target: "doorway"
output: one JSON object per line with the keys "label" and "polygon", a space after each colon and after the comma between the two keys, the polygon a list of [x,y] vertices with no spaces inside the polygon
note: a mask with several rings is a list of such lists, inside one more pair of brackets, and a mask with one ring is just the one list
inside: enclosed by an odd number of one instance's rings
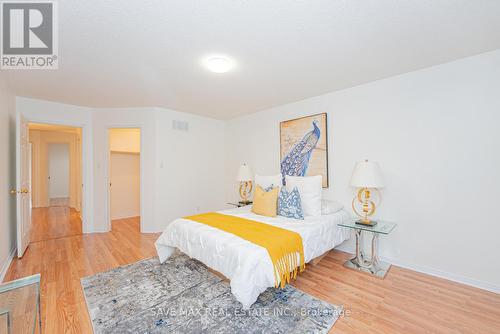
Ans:
{"label": "doorway", "polygon": [[48,178],[49,206],[69,206],[70,169],[70,152],[68,143],[48,143],[48,158],[49,174]]}
{"label": "doorway", "polygon": [[108,210],[110,224],[112,232],[140,231],[141,211],[141,181],[140,177],[141,171],[141,128],[112,128],[108,129],[109,151],[109,179]]}
{"label": "doorway", "polygon": [[35,242],[72,236],[82,234],[82,221],[81,217],[82,203],[82,129],[77,127],[35,123],[29,123],[28,126],[31,151],[31,200],[32,208],[30,242]]}

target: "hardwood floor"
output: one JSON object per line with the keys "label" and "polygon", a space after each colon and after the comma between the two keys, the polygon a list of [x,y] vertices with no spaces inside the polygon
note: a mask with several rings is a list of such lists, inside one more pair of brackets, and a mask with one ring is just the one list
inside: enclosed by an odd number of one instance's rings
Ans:
{"label": "hardwood floor", "polygon": [[332,251],[316,266],[310,266],[300,276],[294,284],[298,288],[333,304],[341,304],[350,313],[340,318],[330,333],[492,333],[500,334],[500,295],[409,270],[393,266],[384,280],[344,268],[342,263],[352,255],[337,251]]}
{"label": "hardwood floor", "polygon": [[33,242],[58,238],[82,234],[82,224],[79,213],[74,209],[70,208],[67,206],[49,206],[51,207],[35,208],[32,209],[32,227],[30,239]]}
{"label": "hardwood floor", "polygon": [[112,222],[112,232],[79,235],[41,241],[31,244],[22,259],[14,259],[5,277],[5,282],[37,273],[41,274],[42,329],[44,333],[93,333],[79,278],[87,276],[156,255],[153,244],[158,234],[140,234],[139,229],[139,219],[125,219]]}
{"label": "hardwood floor", "polygon": [[[340,318],[332,329],[332,333],[500,333],[500,295],[492,293],[396,267],[392,268],[384,280],[346,269],[341,265],[349,254],[333,251],[325,256],[319,264],[307,268],[293,284],[300,289],[326,301],[344,306],[347,314]],[[92,329],[80,283],[80,278],[156,255],[153,244],[159,234],[140,234],[138,218],[113,221],[113,232],[79,235],[42,241],[31,244],[23,258],[14,260],[6,276],[6,281],[41,272],[42,280],[42,320],[45,333],[91,333]]]}

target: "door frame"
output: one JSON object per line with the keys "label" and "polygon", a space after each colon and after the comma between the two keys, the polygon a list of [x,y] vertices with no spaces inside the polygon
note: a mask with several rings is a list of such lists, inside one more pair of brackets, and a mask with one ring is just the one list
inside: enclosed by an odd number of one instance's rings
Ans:
{"label": "door frame", "polygon": [[140,150],[139,154],[140,164],[140,196],[140,232],[143,233],[143,221],[145,204],[144,199],[143,192],[144,188],[145,172],[143,156],[144,141],[143,134],[143,126],[139,124],[136,126],[128,124],[124,126],[115,125],[111,125],[106,127],[106,151],[104,164],[106,185],[107,193],[105,197],[106,199],[105,208],[107,220],[107,230],[111,231],[112,227],[111,210],[110,206],[111,199],[110,174],[111,150],[109,138],[109,134],[111,129],[140,129]]}
{"label": "door frame", "polygon": [[[93,164],[92,163],[92,157],[88,156],[89,146],[88,139],[91,138],[88,125],[74,122],[57,121],[23,115],[29,123],[37,123],[41,124],[65,126],[72,127],[81,128],[81,142],[80,159],[82,184],[81,195],[81,213],[80,217],[82,222],[82,233],[90,233],[94,231],[90,224],[92,215],[91,209],[92,197],[92,191],[91,176]],[[32,195],[30,192],[30,198]],[[20,171],[16,171],[16,173]]]}

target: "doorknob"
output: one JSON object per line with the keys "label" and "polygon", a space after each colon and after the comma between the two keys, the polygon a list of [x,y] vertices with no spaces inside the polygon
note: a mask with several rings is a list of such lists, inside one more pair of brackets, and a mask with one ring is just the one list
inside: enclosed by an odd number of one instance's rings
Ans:
{"label": "doorknob", "polygon": [[25,193],[29,193],[29,190],[27,189],[22,189],[18,191],[15,189],[11,189],[10,192],[11,195],[14,195],[18,193],[21,194]]}

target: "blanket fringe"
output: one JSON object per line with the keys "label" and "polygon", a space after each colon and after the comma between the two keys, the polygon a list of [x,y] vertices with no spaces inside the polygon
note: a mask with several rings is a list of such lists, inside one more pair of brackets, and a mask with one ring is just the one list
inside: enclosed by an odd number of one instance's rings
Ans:
{"label": "blanket fringe", "polygon": [[[274,266],[275,274],[275,288],[284,288],[291,280],[296,278],[298,273],[305,271],[305,262],[303,257],[300,253],[290,252],[285,255],[276,262]],[[300,258],[300,265],[299,263],[298,258]]]}

